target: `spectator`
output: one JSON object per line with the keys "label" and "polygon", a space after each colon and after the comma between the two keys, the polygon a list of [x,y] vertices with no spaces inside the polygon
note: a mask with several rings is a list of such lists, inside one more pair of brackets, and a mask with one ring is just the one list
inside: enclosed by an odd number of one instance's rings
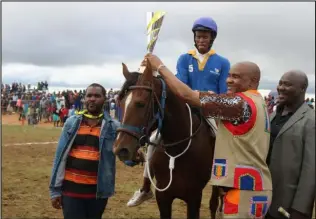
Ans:
{"label": "spectator", "polygon": [[308,106],[313,109],[314,109],[313,104],[308,97],[305,101]]}
{"label": "spectator", "polygon": [[13,111],[13,103],[12,98],[9,98],[8,106],[7,107],[7,111],[9,115],[11,115]]}
{"label": "spectator", "polygon": [[69,110],[63,105],[62,104],[60,111],[60,116],[61,126],[63,126],[68,117]]}
{"label": "spectator", "polygon": [[53,118],[53,121],[54,127],[58,127],[59,126],[60,118],[59,114],[59,110],[55,104],[53,104],[52,109],[53,113],[52,111],[53,115],[52,114]]}
{"label": "spectator", "polygon": [[[105,100],[105,90],[100,84],[92,84],[87,89],[87,94],[85,97],[87,110],[81,114],[70,117],[65,124],[57,147],[50,185],[49,187],[52,206],[57,209],[62,209],[63,213],[65,219],[75,218],[88,219],[88,218],[101,219],[109,198],[114,195],[115,167],[115,156],[112,151],[113,144],[115,137],[115,133],[118,123],[111,118],[102,108]],[[70,136],[74,136],[73,144],[69,144],[70,140]],[[93,104],[91,104],[92,100],[94,97]],[[106,140],[103,139],[106,135]],[[80,177],[77,176],[80,172]]]}
{"label": "spectator", "polygon": [[68,118],[74,115],[75,115],[75,105],[72,105],[72,106],[68,113]]}
{"label": "spectator", "polygon": [[274,97],[275,96],[269,96],[268,101],[268,106],[267,104],[269,116],[273,111],[273,108],[275,104]]}
{"label": "spectator", "polygon": [[306,90],[308,86],[308,79],[305,73],[298,71],[291,71],[284,74],[281,78],[277,88],[279,95],[279,104],[276,111],[271,116],[271,132],[269,153],[267,157],[267,162],[271,173],[273,184],[273,193],[272,200],[267,219],[280,219],[284,218],[278,211],[279,206],[288,211],[293,219],[311,219],[315,196],[315,112],[307,106],[304,102]]}
{"label": "spectator", "polygon": [[315,109],[315,103],[314,98],[311,98],[311,103],[312,109]]}

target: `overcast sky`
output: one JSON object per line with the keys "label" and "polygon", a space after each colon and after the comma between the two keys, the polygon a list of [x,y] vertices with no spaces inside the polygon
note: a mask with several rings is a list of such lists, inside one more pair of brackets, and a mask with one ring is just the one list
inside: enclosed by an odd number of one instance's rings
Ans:
{"label": "overcast sky", "polygon": [[309,92],[315,93],[315,3],[254,3],[151,3],[59,3],[48,2],[42,3],[2,2],[2,79],[4,83],[10,83],[14,81],[35,84],[40,80],[47,80],[50,85],[54,86],[85,87],[89,84],[95,82],[101,83],[107,88],[120,88],[124,80],[121,67],[122,62],[126,63],[130,70],[136,70],[146,52],[146,11],[163,10],[167,12],[154,53],[159,56],[166,65],[175,72],[178,56],[194,48],[192,26],[195,19],[201,16],[211,16],[218,23],[218,35],[213,48],[221,55],[229,59],[232,64],[241,61],[249,60],[257,63],[262,70],[261,89],[275,89],[277,83],[283,73],[292,69],[299,69],[307,73],[310,81]]}

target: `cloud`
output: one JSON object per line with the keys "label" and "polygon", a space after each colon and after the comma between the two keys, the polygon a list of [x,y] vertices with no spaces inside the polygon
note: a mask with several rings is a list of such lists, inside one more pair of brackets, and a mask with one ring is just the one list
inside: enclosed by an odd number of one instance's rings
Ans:
{"label": "cloud", "polygon": [[48,80],[50,84],[74,86],[80,85],[85,86],[93,80],[101,81],[108,87],[120,87],[123,79],[121,75],[121,62],[129,63],[135,71],[146,51],[146,11],[164,10],[168,11],[154,52],[174,71],[178,56],[193,48],[193,35],[190,27],[196,18],[202,16],[212,16],[218,24],[218,37],[215,42],[214,49],[220,54],[228,58],[232,64],[245,60],[256,62],[262,70],[262,77],[261,88],[275,88],[277,82],[283,73],[292,69],[299,69],[307,73],[310,81],[309,92],[314,92],[315,82],[315,10],[314,3],[301,2],[273,3],[245,3],[201,3],[197,2],[183,3],[115,3],[83,2],[61,3],[55,2],[29,3],[19,2],[14,3],[4,2],[2,6],[2,36],[3,80],[8,83],[15,79],[24,82],[29,81]]}
{"label": "cloud", "polygon": [[[110,64],[97,66],[89,65],[81,65],[61,67],[40,67],[35,65],[21,64],[9,64],[3,66],[3,77],[8,79],[12,81],[19,81],[21,75],[25,75],[23,82],[27,84],[33,84],[38,81],[49,81],[50,86],[77,87],[85,87],[90,84],[96,82],[101,84],[107,88],[116,87],[124,82],[124,78],[122,72],[122,65],[114,65]],[[130,63],[129,67],[132,66],[131,70],[137,70],[136,63]]]}

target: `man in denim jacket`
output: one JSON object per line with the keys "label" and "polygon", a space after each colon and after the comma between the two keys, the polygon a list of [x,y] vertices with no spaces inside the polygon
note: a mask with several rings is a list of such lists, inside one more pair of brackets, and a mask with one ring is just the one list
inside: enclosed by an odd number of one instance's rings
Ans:
{"label": "man in denim jacket", "polygon": [[52,174],[49,188],[52,206],[57,209],[63,209],[64,219],[77,218],[75,219],[96,218],[101,218],[107,203],[108,198],[114,194],[115,178],[115,156],[112,151],[112,146],[116,136],[116,130],[120,123],[111,118],[109,114],[104,110],[105,98],[105,88],[98,84],[92,84],[87,88],[85,98],[86,110],[79,114],[71,116],[65,123],[59,140],[53,165]]}

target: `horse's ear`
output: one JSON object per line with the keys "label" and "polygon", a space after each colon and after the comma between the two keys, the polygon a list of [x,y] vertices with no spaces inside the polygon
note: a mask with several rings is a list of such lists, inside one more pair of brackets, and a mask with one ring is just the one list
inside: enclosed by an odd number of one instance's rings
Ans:
{"label": "horse's ear", "polygon": [[122,64],[123,70],[123,74],[126,80],[128,80],[130,77],[130,73],[127,67],[123,62]]}
{"label": "horse's ear", "polygon": [[153,76],[152,72],[152,68],[150,63],[148,60],[146,63],[146,67],[143,74],[143,79],[146,81],[151,81]]}

